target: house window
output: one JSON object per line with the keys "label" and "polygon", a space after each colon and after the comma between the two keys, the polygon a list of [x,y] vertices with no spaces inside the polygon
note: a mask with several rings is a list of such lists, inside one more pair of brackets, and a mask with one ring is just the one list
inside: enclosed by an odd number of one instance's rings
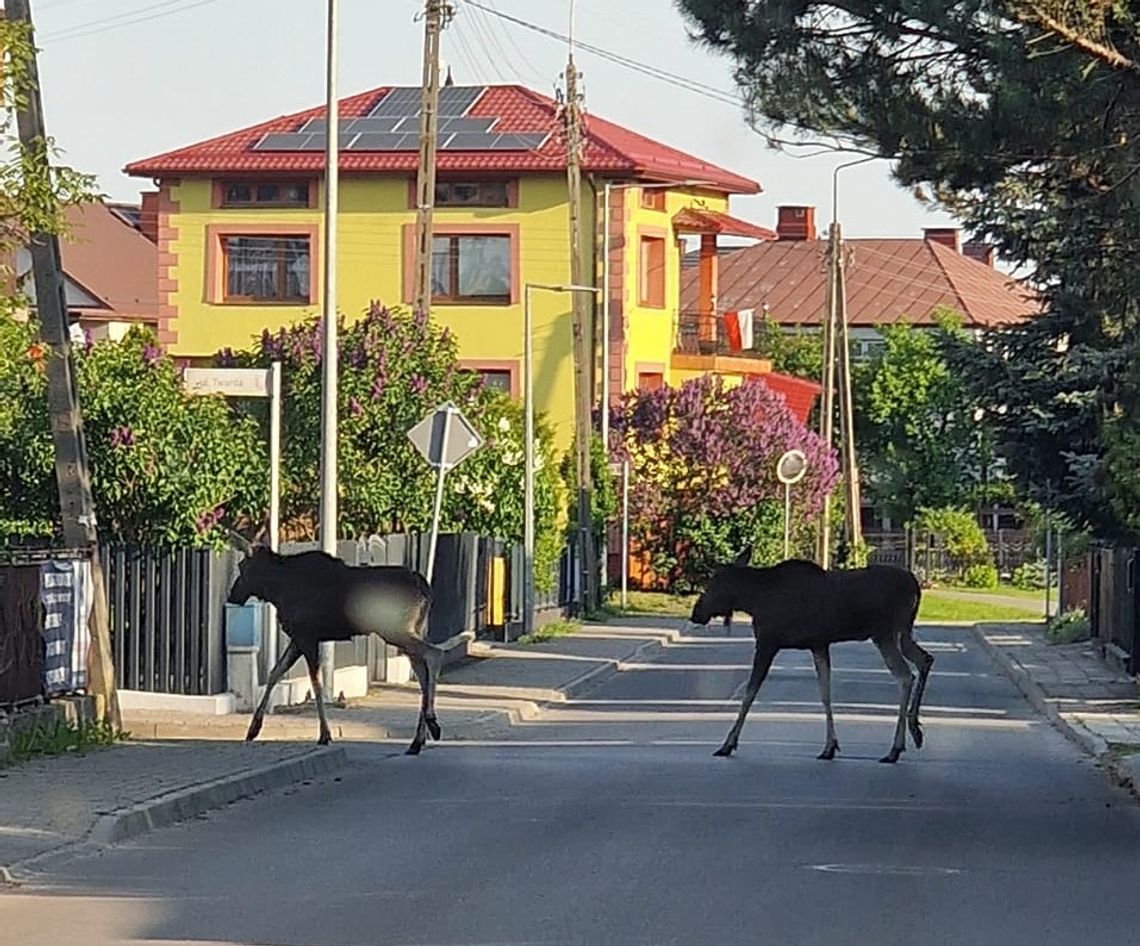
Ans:
{"label": "house window", "polygon": [[639,303],[644,306],[658,308],[665,308],[665,238],[643,236],[640,240],[640,260]]}
{"label": "house window", "polygon": [[222,184],[222,207],[308,207],[310,203],[310,186],[308,182],[274,182],[226,181]]}
{"label": "house window", "polygon": [[512,372],[508,370],[494,369],[480,370],[475,372],[482,380],[486,389],[502,392],[508,395],[512,394]]}
{"label": "house window", "polygon": [[510,193],[507,181],[438,181],[435,187],[435,205],[439,207],[508,207],[510,203]]}
{"label": "house window", "polygon": [[664,374],[661,372],[638,372],[637,386],[639,391],[654,391],[664,387]]}
{"label": "house window", "polygon": [[222,252],[224,259],[224,286],[222,302],[304,303],[310,302],[311,257],[310,237],[225,235],[221,238]]}
{"label": "house window", "polygon": [[432,302],[443,302],[487,304],[509,304],[511,296],[511,258],[510,237],[498,235],[454,235],[433,238],[431,268]]}
{"label": "house window", "polygon": [[640,206],[645,209],[656,211],[665,211],[666,194],[664,189],[657,189],[643,188],[640,192]]}

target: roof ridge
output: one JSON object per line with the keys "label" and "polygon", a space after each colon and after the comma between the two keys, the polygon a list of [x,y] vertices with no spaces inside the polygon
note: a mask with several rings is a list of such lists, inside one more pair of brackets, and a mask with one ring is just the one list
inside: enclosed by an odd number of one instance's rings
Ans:
{"label": "roof ridge", "polygon": [[959,312],[969,315],[971,310],[961,289],[950,271],[944,263],[941,256],[942,251],[953,254],[955,258],[962,256],[959,252],[935,241],[923,239],[923,243],[933,257],[951,289],[959,304]]}

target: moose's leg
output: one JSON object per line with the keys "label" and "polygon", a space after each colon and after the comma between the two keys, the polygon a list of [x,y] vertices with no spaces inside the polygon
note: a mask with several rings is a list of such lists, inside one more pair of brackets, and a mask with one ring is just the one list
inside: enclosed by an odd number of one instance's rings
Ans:
{"label": "moose's leg", "polygon": [[913,638],[913,626],[900,635],[900,644],[903,655],[918,668],[918,678],[909,707],[908,724],[916,748],[923,747],[924,735],[919,716],[922,701],[927,681],[934,660],[933,656],[918,645]]}
{"label": "moose's leg", "polygon": [[326,717],[323,696],[323,689],[321,681],[319,645],[314,645],[313,650],[305,655],[308,666],[311,685],[318,712],[319,722],[319,732],[318,745],[328,745],[331,741],[331,734]]}
{"label": "moose's leg", "polygon": [[738,746],[739,737],[749,710],[769,670],[777,649],[758,641],[756,648],[751,674],[737,719],[723,744],[713,755],[727,758]]}
{"label": "moose's leg", "polygon": [[821,700],[825,710],[826,722],[826,741],[825,746],[818,758],[822,760],[831,760],[839,750],[839,746],[835,730],[833,717],[830,687],[830,662],[829,649],[827,645],[811,649],[819,684]]}
{"label": "moose's leg", "polygon": [[879,761],[886,763],[895,763],[905,749],[906,715],[914,681],[912,671],[900,652],[894,633],[887,636],[875,639],[875,643],[899,686],[899,710],[894,739],[890,752]]}
{"label": "moose's leg", "polygon": [[414,673],[421,688],[421,708],[413,740],[406,751],[406,755],[418,755],[427,739],[427,727],[426,720],[428,685],[428,669],[422,657],[417,653],[411,652],[407,655]]}
{"label": "moose's leg", "polygon": [[247,742],[253,741],[257,736],[262,728],[264,716],[273,690],[282,677],[301,655],[300,648],[291,640],[287,647],[269,673],[263,696],[254,714],[245,738]]}

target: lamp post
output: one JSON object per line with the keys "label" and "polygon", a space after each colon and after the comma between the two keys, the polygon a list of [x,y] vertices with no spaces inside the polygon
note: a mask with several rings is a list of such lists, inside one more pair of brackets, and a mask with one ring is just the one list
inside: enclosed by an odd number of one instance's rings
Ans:
{"label": "lamp post", "polygon": [[523,618],[524,635],[533,631],[534,604],[534,560],[535,538],[534,493],[535,460],[534,447],[533,345],[531,300],[533,291],[545,291],[559,293],[598,293],[598,288],[589,286],[527,283],[524,289],[524,511]]}

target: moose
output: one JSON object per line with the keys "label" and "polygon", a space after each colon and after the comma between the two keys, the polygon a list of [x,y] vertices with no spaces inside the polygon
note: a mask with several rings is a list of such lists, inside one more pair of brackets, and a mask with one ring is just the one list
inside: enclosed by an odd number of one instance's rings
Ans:
{"label": "moose", "polygon": [[319,744],[326,745],[332,740],[325,713],[320,675],[320,643],[327,641],[347,640],[356,635],[375,634],[409,658],[421,690],[421,707],[414,738],[405,754],[418,755],[429,733],[437,742],[442,734],[434,708],[435,689],[442,664],[442,650],[426,641],[426,628],[432,600],[430,585],[417,571],[401,566],[351,566],[320,550],[284,556],[231,532],[234,542],[245,554],[227,600],[240,606],[253,596],[272,603],[277,609],[280,626],[290,642],[269,674],[265,692],[255,712],[245,739],[253,741],[261,730],[270,695],[279,680],[300,657],[305,657],[319,717]]}
{"label": "moose", "polygon": [[[916,643],[912,634],[922,593],[918,581],[908,570],[879,565],[856,569],[826,571],[810,561],[790,560],[765,568],[749,567],[747,550],[732,563],[717,570],[691,609],[690,622],[706,626],[713,617],[729,618],[734,610],[751,615],[756,651],[739,714],[722,746],[713,754],[727,758],[737,749],[743,724],[777,652],[783,649],[811,650],[826,717],[826,743],[818,758],[830,761],[839,750],[832,712],[830,688],[830,645],[839,642],[872,640],[899,686],[899,712],[891,751],[879,761],[894,764],[905,750],[907,724],[916,748],[922,748],[924,737],[919,714],[926,683],[935,658]],[[908,660],[918,669],[917,685]]]}

